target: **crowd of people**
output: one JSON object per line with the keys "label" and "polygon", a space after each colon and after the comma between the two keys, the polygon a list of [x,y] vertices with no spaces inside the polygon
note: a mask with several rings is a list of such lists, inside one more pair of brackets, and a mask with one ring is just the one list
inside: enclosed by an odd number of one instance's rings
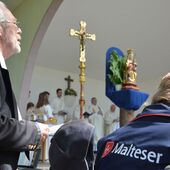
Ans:
{"label": "crowd of people", "polygon": [[[67,104],[68,100],[65,101],[64,99],[63,93],[61,88],[57,88],[59,89],[56,89],[56,95],[55,97],[50,99],[50,94],[48,91],[44,91],[39,94],[37,103],[35,103],[29,102],[27,105],[25,117],[26,120],[30,120],[36,122],[40,122],[46,124],[47,124],[51,127],[54,125],[66,124],[64,123],[80,120],[80,106],[79,104],[75,104],[70,107],[67,106],[70,104]],[[105,114],[103,110],[99,105],[96,97],[92,97],[89,105],[84,102],[83,111],[83,120],[94,126],[93,151],[97,152],[97,143],[100,139],[106,135],[110,134],[113,131],[119,128],[119,118],[117,113],[116,112],[116,106],[112,103],[110,107]],[[48,153],[50,146],[50,142],[46,142],[46,153]],[[48,157],[46,154],[45,158],[48,159]],[[46,141],[48,141],[52,138],[48,138],[48,140]]]}
{"label": "crowd of people", "polygon": [[[137,117],[122,127],[115,131],[113,129],[113,124],[118,122],[118,117],[114,115],[116,106],[112,104],[108,112],[104,113],[101,108],[97,103],[96,97],[91,97],[91,104],[88,106],[84,106],[84,117],[89,123],[72,121],[62,126],[55,134],[51,141],[50,152],[50,162],[51,170],[89,170],[110,170],[114,169],[125,170],[159,170],[164,169],[169,170],[170,164],[169,158],[170,152],[170,137],[169,133],[170,129],[170,72],[162,78],[156,93],[153,96],[151,105],[147,106]],[[6,59],[21,51],[20,44],[22,30],[17,26],[17,20],[6,6],[0,0],[0,88],[0,137],[0,170],[13,170],[17,169],[18,160],[20,152],[25,151],[27,155],[29,150],[35,150],[47,137],[49,133],[49,128],[47,123],[65,123],[68,119],[66,118],[68,113],[64,111],[64,105],[62,97],[62,89],[58,89],[56,98],[49,103],[49,92],[45,91],[39,94],[38,100],[36,104],[32,103],[28,103],[25,117],[27,121],[23,120],[19,110],[13,93],[9,75],[5,62]],[[100,139],[97,145],[97,156],[94,164],[92,145],[93,145],[93,127],[95,130],[94,140]],[[106,136],[101,138],[105,131]],[[75,111],[79,112],[78,107]]]}
{"label": "crowd of people", "polygon": [[[51,124],[60,124],[65,123],[72,120],[79,120],[80,118],[80,106],[79,104],[75,105],[70,108],[66,107],[66,101],[64,101],[62,89],[58,88],[57,90],[56,88],[56,97],[50,100],[50,93],[46,91],[40,93],[38,99],[37,103],[35,104],[31,102],[27,103],[25,118],[27,120],[37,121],[42,123]],[[98,105],[96,97],[92,97],[89,105],[88,106],[85,102],[83,108],[83,119],[95,126],[95,143],[97,146],[97,141],[102,137],[110,133],[118,128],[119,128],[119,118],[117,113],[116,112],[116,107],[113,103],[105,114],[102,109],[99,105]]]}

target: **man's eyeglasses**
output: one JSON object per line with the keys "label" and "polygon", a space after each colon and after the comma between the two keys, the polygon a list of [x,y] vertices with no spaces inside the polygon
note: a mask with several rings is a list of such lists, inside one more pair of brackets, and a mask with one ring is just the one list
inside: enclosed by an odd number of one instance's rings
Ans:
{"label": "man's eyeglasses", "polygon": [[7,23],[16,25],[18,28],[20,23],[17,21],[1,21],[0,23]]}

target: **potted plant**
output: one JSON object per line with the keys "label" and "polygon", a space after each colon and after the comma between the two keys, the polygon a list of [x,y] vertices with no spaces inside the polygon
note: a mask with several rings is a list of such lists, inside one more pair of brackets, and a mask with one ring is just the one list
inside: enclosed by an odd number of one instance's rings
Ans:
{"label": "potted plant", "polygon": [[77,96],[77,92],[73,89],[72,88],[68,88],[64,91],[64,95],[75,96]]}
{"label": "potted plant", "polygon": [[116,90],[120,90],[123,82],[124,74],[125,67],[127,58],[126,56],[120,57],[119,57],[117,53],[113,51],[110,55],[109,64],[109,68],[110,74],[109,72],[108,76],[110,80],[115,86],[115,87],[119,89]]}

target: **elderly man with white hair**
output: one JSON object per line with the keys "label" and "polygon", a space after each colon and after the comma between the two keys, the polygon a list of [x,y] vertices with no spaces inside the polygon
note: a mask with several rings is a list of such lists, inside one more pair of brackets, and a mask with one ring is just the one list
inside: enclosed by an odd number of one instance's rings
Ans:
{"label": "elderly man with white hair", "polygon": [[17,107],[17,104],[13,92],[8,71],[5,62],[5,60],[15,54],[20,53],[21,49],[20,45],[21,35],[22,32],[20,28],[17,24],[17,20],[7,7],[0,0],[0,170],[13,170],[17,168],[17,164],[20,152],[21,151],[27,151],[31,149],[36,149],[41,139],[42,140],[46,140],[49,130],[48,126],[46,125],[29,121],[23,121],[20,113]]}

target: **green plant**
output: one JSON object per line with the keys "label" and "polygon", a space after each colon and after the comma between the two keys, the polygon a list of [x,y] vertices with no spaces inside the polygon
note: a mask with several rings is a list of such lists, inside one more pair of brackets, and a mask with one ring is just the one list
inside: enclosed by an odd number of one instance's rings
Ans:
{"label": "green plant", "polygon": [[77,96],[77,92],[73,89],[71,88],[67,88],[64,93],[64,95]]}
{"label": "green plant", "polygon": [[110,74],[108,74],[108,76],[111,82],[115,84],[121,84],[123,83],[123,79],[125,67],[126,62],[127,58],[128,57],[124,56],[121,58],[118,56],[116,52],[112,52],[110,56],[109,65]]}

